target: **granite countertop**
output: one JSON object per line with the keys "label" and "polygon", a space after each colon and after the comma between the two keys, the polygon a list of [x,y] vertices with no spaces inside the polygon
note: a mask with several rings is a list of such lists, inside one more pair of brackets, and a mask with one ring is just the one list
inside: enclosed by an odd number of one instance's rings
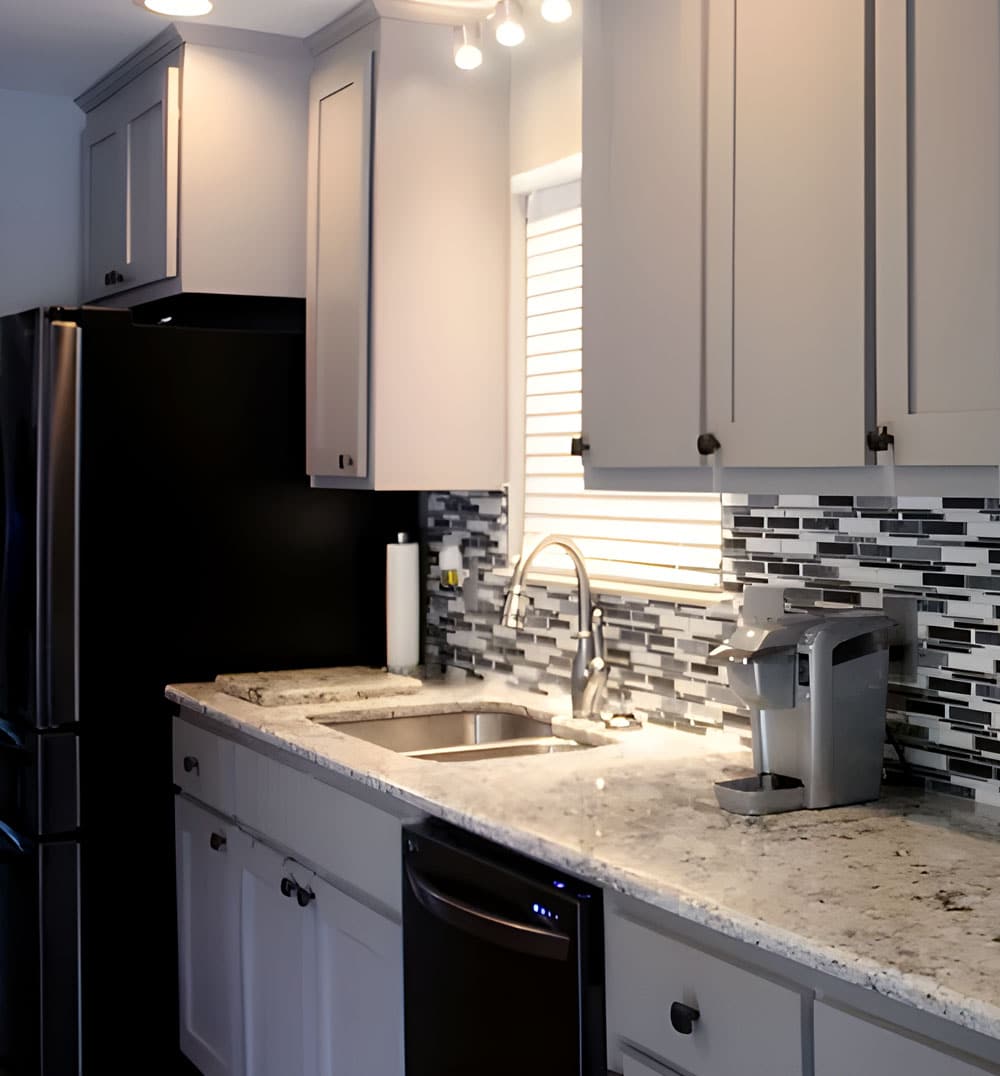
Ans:
{"label": "granite countertop", "polygon": [[[656,727],[616,735],[591,722],[572,721],[568,701],[515,691],[502,684],[471,682],[426,684],[419,694],[346,703],[263,708],[221,693],[213,683],[171,686],[167,697],[225,726],[272,745],[535,858],[768,951],[1000,1039],[1000,812],[940,796],[887,789],[878,804],[750,819],[725,813],[715,803],[713,781],[746,774],[751,758],[737,736],[712,732],[702,736]],[[603,745],[590,751],[450,764],[409,758],[336,731],[337,722],[467,709],[485,705],[554,720],[554,731]]]}

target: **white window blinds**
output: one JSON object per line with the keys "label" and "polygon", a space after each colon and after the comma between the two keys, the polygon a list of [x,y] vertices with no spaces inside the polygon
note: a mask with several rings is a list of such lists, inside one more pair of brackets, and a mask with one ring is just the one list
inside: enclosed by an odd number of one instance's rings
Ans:
{"label": "white window blinds", "polygon": [[[539,192],[529,198],[526,240],[527,304],[523,548],[526,553],[546,534],[560,533],[574,537],[587,560],[593,579],[635,586],[713,589],[720,586],[721,511],[719,495],[618,493],[585,490],[582,460],[569,454],[571,439],[582,434],[582,215],[579,183]],[[553,550],[542,553],[536,564],[555,573],[572,572],[563,553]]]}

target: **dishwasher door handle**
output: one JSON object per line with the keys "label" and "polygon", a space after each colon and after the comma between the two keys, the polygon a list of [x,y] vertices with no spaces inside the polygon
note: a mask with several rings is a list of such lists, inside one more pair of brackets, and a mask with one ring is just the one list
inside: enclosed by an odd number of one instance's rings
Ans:
{"label": "dishwasher door handle", "polygon": [[408,882],[416,898],[425,911],[454,928],[506,949],[547,960],[566,961],[571,949],[571,939],[568,935],[501,917],[472,906],[445,893],[407,866],[406,871]]}

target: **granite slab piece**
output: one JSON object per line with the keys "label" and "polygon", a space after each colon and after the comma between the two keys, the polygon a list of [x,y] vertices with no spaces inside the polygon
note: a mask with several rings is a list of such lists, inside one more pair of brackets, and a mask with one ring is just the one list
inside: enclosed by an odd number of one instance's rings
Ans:
{"label": "granite slab piece", "polygon": [[414,694],[421,690],[423,684],[419,679],[390,673],[384,670],[361,667],[334,667],[313,669],[219,675],[215,682],[218,690],[233,697],[265,707],[278,707],[290,705],[331,703]]}

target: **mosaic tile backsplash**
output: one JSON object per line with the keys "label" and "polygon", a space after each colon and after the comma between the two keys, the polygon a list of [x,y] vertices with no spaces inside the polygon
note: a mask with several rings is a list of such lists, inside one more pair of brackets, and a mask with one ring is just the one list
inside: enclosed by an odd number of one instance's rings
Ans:
{"label": "mosaic tile backsplash", "polygon": [[[610,704],[626,700],[650,720],[697,731],[713,725],[748,730],[748,716],[726,684],[725,672],[705,663],[706,655],[732,628],[737,613],[729,602],[750,582],[784,583],[795,606],[827,601],[878,609],[884,594],[909,594],[918,597],[919,669],[914,682],[890,683],[889,716],[911,769],[937,790],[1000,806],[1000,502],[990,499],[724,495],[722,589],[718,601],[654,600],[598,594],[606,615],[609,658],[613,666]],[[528,587],[534,605],[522,632],[499,625],[507,577],[496,573],[507,561],[506,504],[502,493],[431,493],[427,499],[428,586],[427,661],[501,673],[527,689],[568,691],[577,610],[573,584]],[[442,588],[435,565],[444,541],[460,543],[469,578],[456,593]]]}

